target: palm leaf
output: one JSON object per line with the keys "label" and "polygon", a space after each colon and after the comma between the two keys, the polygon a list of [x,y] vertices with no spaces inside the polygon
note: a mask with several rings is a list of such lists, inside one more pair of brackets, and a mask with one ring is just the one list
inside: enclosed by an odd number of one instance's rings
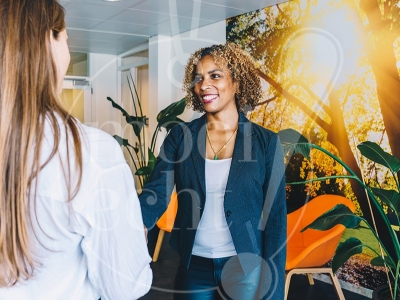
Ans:
{"label": "palm leaf", "polygon": [[110,97],[106,98],[111,102],[113,107],[119,110],[125,118],[126,122],[130,124],[133,128],[136,136],[139,137],[140,134],[142,129],[145,124],[146,117],[144,116],[140,116],[138,117],[129,115],[127,111],[126,111],[119,105]]}
{"label": "palm leaf", "polygon": [[143,128],[145,124],[146,120],[146,116],[127,116],[126,118],[126,122],[132,126],[136,137],[140,137],[141,131]]}
{"label": "palm leaf", "polygon": [[122,116],[128,117],[130,116],[123,108],[114,101],[111,97],[107,97],[107,100],[111,102],[113,107],[119,110],[124,115]]}
{"label": "palm leaf", "polygon": [[303,135],[296,131],[292,129],[284,129],[278,133],[282,147],[283,150],[285,154],[289,154],[291,156],[297,153],[301,153],[304,157],[309,158],[310,151],[311,147],[311,145],[309,142]]}
{"label": "palm leaf", "polygon": [[377,188],[371,188],[373,192],[380,200],[388,205],[395,213],[397,216],[400,212],[400,193],[395,190],[388,190]]}
{"label": "palm leaf", "polygon": [[398,158],[386,152],[377,144],[373,142],[368,141],[360,143],[357,147],[360,151],[362,155],[371,160],[386,167],[391,170],[392,173],[397,173],[400,169],[400,162]]}
{"label": "palm leaf", "polygon": [[159,112],[157,116],[157,120],[159,128],[160,127],[167,127],[169,123],[174,122],[175,122],[178,115],[182,114],[185,109],[186,105],[186,100],[187,99],[183,98],[182,99],[171,104],[164,109]]}
{"label": "palm leaf", "polygon": [[177,117],[176,117],[174,122],[167,123],[169,124],[165,126],[167,133],[172,129],[172,127],[176,125],[177,124],[185,122],[181,119]]}
{"label": "palm leaf", "polygon": [[144,166],[140,168],[135,172],[135,175],[141,176],[150,175],[152,171],[152,170],[149,166]]}
{"label": "palm leaf", "polygon": [[370,261],[371,265],[379,267],[384,267],[388,266],[393,269],[397,269],[396,268],[391,261],[391,259],[389,257],[385,256],[384,259],[382,257],[378,256],[373,258]]}
{"label": "palm leaf", "polygon": [[339,224],[343,225],[347,228],[353,228],[357,227],[362,220],[359,216],[355,215],[345,204],[339,204],[334,207],[323,214],[317,218],[310,224],[305,227],[300,231],[302,232],[309,228],[323,231],[324,230],[328,230]]}
{"label": "palm leaf", "polygon": [[117,135],[113,135],[114,139],[118,142],[120,146],[125,146],[125,147],[129,146],[132,147],[129,143],[129,141],[128,140],[121,137]]}
{"label": "palm leaf", "polygon": [[362,253],[362,249],[363,245],[359,239],[351,237],[344,242],[340,243],[332,260],[332,269],[335,274],[339,268],[353,255]]}
{"label": "palm leaf", "polygon": [[156,162],[156,158],[154,154],[151,150],[152,149],[148,148],[148,166],[150,169],[150,174],[153,170]]}

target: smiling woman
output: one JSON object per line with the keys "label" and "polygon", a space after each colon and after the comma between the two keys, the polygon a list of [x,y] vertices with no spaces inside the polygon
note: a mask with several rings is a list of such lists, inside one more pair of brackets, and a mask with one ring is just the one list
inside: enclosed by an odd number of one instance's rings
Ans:
{"label": "smiling woman", "polygon": [[222,44],[200,49],[190,56],[185,69],[184,87],[188,106],[205,114],[192,122],[176,125],[172,129],[163,144],[153,172],[139,197],[145,226],[151,228],[166,209],[175,184],[178,200],[178,209],[170,243],[173,249],[179,253],[180,262],[175,279],[175,300],[251,299],[284,299],[283,287],[286,256],[285,240],[286,234],[286,206],[283,156],[278,136],[274,133],[250,122],[242,112],[253,108],[261,97],[260,80],[251,58],[235,44]]}

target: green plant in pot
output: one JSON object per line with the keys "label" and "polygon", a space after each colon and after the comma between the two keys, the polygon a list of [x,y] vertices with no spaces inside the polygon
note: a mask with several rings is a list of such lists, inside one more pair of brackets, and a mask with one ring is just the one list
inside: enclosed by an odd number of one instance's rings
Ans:
{"label": "green plant in pot", "polygon": [[[336,272],[348,259],[354,255],[362,253],[362,248],[369,248],[376,256],[369,262],[374,266],[384,266],[388,272],[388,287],[374,291],[374,299],[400,299],[399,279],[400,277],[400,244],[398,238],[398,226],[394,226],[391,223],[386,212],[390,212],[394,215],[398,225],[400,217],[400,196],[399,191],[400,187],[397,175],[400,169],[400,163],[399,159],[386,152],[376,143],[367,141],[360,144],[357,147],[363,157],[386,168],[391,175],[395,184],[395,188],[384,188],[376,186],[369,186],[350,169],[341,159],[320,146],[310,143],[304,136],[292,129],[286,129],[279,133],[283,149],[287,153],[291,154],[301,153],[305,158],[309,158],[310,150],[315,149],[321,151],[341,165],[349,173],[345,175],[326,176],[309,180],[287,183],[290,184],[304,184],[310,181],[318,180],[320,181],[338,178],[346,178],[350,180],[356,180],[365,190],[368,195],[369,200],[375,211],[384,221],[384,227],[378,232],[375,226],[362,217],[355,214],[344,205],[338,205],[333,208],[322,215],[309,225],[302,229],[302,231],[306,230],[310,228],[318,230],[326,230],[330,229],[338,224],[342,224],[347,228],[357,228],[362,223],[366,225],[376,239],[380,246],[378,250],[366,243],[364,243],[355,237],[349,237],[344,242],[340,243],[332,260],[332,266],[333,272]],[[391,245],[385,245],[379,237],[381,235],[390,235]],[[389,246],[392,251],[386,251]]]}
{"label": "green plant in pot", "polygon": [[164,109],[159,112],[156,119],[157,125],[152,135],[150,145],[146,150],[146,136],[144,132],[144,127],[146,123],[147,117],[143,114],[141,102],[137,92],[136,86],[133,80],[132,76],[127,76],[128,84],[130,91],[133,104],[134,112],[132,115],[114,101],[111,97],[107,97],[107,100],[110,101],[113,107],[120,111],[125,118],[126,122],[131,126],[137,140],[134,146],[127,141],[129,140],[117,135],[113,135],[119,144],[127,150],[136,170],[134,174],[138,176],[141,189],[149,178],[154,168],[156,158],[154,154],[157,138],[161,128],[165,128],[167,133],[176,124],[183,122],[184,121],[177,117],[184,112],[186,105],[185,98],[172,103]]}

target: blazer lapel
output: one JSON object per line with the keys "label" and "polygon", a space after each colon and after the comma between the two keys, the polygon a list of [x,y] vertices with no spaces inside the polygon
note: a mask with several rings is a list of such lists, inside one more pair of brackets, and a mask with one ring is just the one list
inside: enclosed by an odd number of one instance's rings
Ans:
{"label": "blazer lapel", "polygon": [[252,143],[251,139],[252,131],[252,123],[241,113],[239,113],[239,125],[234,148],[231,165],[228,178],[225,197],[229,196],[234,189],[236,180],[241,176],[243,176],[242,168],[244,167],[245,162],[251,161],[253,156],[252,149]]}
{"label": "blazer lapel", "polygon": [[206,138],[206,133],[205,129],[206,119],[205,115],[204,115],[197,120],[199,121],[194,123],[191,129],[193,138],[191,155],[194,167],[204,196],[200,198],[202,202],[201,204],[203,208],[204,205],[205,197],[206,193],[205,180],[205,156],[206,146],[205,142]]}

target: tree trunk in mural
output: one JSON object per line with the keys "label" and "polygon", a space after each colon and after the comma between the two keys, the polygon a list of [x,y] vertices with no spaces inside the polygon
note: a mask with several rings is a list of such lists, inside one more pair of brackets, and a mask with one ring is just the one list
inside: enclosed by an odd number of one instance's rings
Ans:
{"label": "tree trunk in mural", "polygon": [[[332,121],[328,131],[328,139],[337,149],[340,154],[341,159],[350,167],[359,178],[363,178],[361,171],[350,147],[348,136],[345,125],[339,99],[337,95],[337,91],[333,89],[329,96],[329,101],[331,110],[331,114],[330,116]],[[392,257],[396,257],[393,244],[389,234],[384,231],[386,227],[384,220],[372,205],[373,218],[372,216],[366,192],[356,181],[352,180],[351,183],[352,189],[358,201],[364,216],[371,226],[375,223],[381,240]]]}
{"label": "tree trunk in mural", "polygon": [[[369,26],[374,38],[375,44],[368,46],[368,54],[372,69],[376,79],[377,91],[382,115],[385,128],[393,155],[400,159],[400,82],[393,44],[399,33],[394,30],[390,20],[386,15],[391,11],[387,1],[385,2],[382,14],[377,0],[361,0],[360,7],[366,14],[369,22]],[[396,3],[391,4],[396,6]]]}
{"label": "tree trunk in mural", "polygon": [[[362,178],[362,174],[356,159],[352,151],[349,143],[348,134],[345,125],[342,110],[340,106],[340,102],[338,98],[336,90],[333,88],[329,96],[330,112],[331,123],[327,131],[327,138],[330,143],[336,147],[338,151],[343,162],[351,168],[358,177]],[[359,202],[360,206],[365,218],[370,221],[371,217],[366,195],[364,190],[356,181],[351,181],[352,189]]]}

